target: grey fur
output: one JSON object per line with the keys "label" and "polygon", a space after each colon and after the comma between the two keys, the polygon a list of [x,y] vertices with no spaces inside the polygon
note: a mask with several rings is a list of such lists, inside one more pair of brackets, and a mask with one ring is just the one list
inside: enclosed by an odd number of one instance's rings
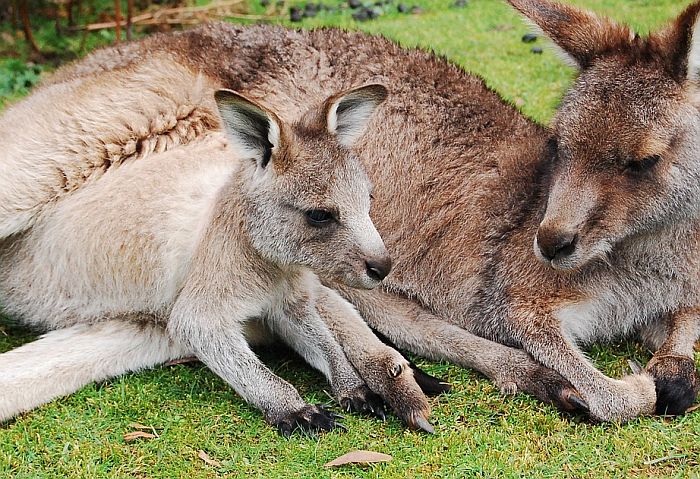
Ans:
{"label": "grey fur", "polygon": [[[669,27],[644,39],[624,26],[572,7],[543,0],[511,0],[512,4],[548,35],[581,70],[548,131],[528,120],[484,86],[482,81],[427,53],[403,49],[382,38],[330,30],[303,32],[278,28],[211,25],[182,34],[158,37],[101,52],[55,74],[52,86],[84,81],[95,73],[134,67],[146,56],[163,54],[203,73],[205,77],[272,104],[283,118],[303,111],[310,98],[321,101],[337,90],[372,81],[387,84],[393,93],[355,147],[376,187],[372,215],[394,258],[395,268],[382,289],[364,293],[339,287],[369,323],[400,346],[432,358],[447,359],[484,372],[506,392],[523,390],[565,408],[588,407],[594,420],[626,420],[658,409],[656,390],[676,383],[685,402],[697,393],[697,371],[688,366],[698,331],[698,178],[697,60],[700,55],[696,33],[700,3],[694,3]],[[646,371],[619,379],[607,378],[581,353],[581,345],[640,334],[659,349]],[[634,170],[656,155],[661,160],[631,188]],[[305,84],[304,94],[291,86]]]}
{"label": "grey fur", "polygon": [[[380,283],[368,273],[367,261],[386,258],[387,252],[368,214],[371,185],[359,161],[341,143],[348,143],[347,134],[337,138],[330,122],[342,123],[361,132],[370,116],[347,118],[345,112],[330,111],[328,106],[347,97],[370,113],[386,98],[386,89],[375,84],[339,93],[288,123],[256,103],[225,89],[215,93],[227,137],[191,118],[207,118],[212,127],[218,124],[213,83],[181,66],[160,60],[140,66],[127,82],[166,77],[172,103],[162,97],[149,107],[140,107],[130,119],[128,99],[118,113],[102,108],[87,116],[64,107],[112,92],[122,73],[109,73],[81,82],[49,88],[12,108],[5,116],[9,119],[55,102],[55,109],[42,117],[43,138],[75,145],[51,153],[46,146],[29,142],[9,148],[1,160],[6,166],[23,165],[11,187],[4,191],[3,231],[11,233],[0,240],[0,300],[9,314],[35,327],[54,330],[37,341],[0,355],[0,421],[92,382],[193,353],[286,434],[295,429],[328,429],[338,426],[335,414],[304,402],[294,388],[266,368],[250,349],[250,342],[281,338],[328,378],[335,396],[345,406],[362,409],[376,401],[320,315],[317,301],[342,307],[323,310],[329,321],[365,327],[357,312],[335,293],[322,287],[314,271],[353,287],[372,288]],[[140,112],[152,132],[139,138],[137,147],[114,143],[113,153],[100,163],[88,161],[102,152],[92,145],[137,129]],[[408,371],[397,382],[412,389],[416,408],[406,412],[427,421],[428,404]],[[337,219],[327,227],[308,226],[304,212],[319,208],[331,210]],[[374,338],[377,351],[390,351],[386,364],[408,366],[406,360]],[[361,366],[368,360],[356,353],[351,357]],[[382,378],[370,377],[370,383],[381,388]]]}

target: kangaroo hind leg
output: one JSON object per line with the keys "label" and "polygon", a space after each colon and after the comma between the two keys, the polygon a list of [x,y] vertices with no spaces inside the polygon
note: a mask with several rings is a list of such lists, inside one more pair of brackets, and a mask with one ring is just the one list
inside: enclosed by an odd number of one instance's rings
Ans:
{"label": "kangaroo hind leg", "polygon": [[183,346],[171,340],[162,327],[151,323],[122,320],[109,320],[93,324],[82,324],[49,332],[36,340],[0,355],[0,422],[9,419],[20,413],[31,410],[58,397],[70,394],[90,383],[151,367],[190,354]]}

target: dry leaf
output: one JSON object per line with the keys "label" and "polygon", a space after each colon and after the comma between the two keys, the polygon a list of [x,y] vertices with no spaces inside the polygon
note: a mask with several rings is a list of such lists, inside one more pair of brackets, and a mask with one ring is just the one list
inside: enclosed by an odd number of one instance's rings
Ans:
{"label": "dry leaf", "polygon": [[324,467],[336,467],[349,464],[357,464],[364,465],[373,463],[388,462],[392,460],[392,456],[386,454],[363,450],[356,450],[343,455],[325,464]]}
{"label": "dry leaf", "polygon": [[138,439],[152,439],[157,437],[156,435],[142,431],[134,431],[123,435],[123,437],[126,442],[130,442],[134,441]]}
{"label": "dry leaf", "polygon": [[699,409],[700,409],[700,404],[696,404],[688,408],[685,412],[685,414],[687,414],[695,411]]}
{"label": "dry leaf", "polygon": [[0,32],[0,37],[6,44],[11,46],[15,44],[15,40],[13,36],[10,34],[6,32],[2,32],[1,34]]}
{"label": "dry leaf", "polygon": [[153,426],[148,426],[138,423],[129,423],[128,426],[130,428],[140,430],[146,430],[150,431],[155,428],[151,427]]}
{"label": "dry leaf", "polygon": [[211,458],[210,457],[205,451],[201,450],[199,450],[198,455],[199,458],[203,460],[206,464],[210,465],[211,466],[218,467],[222,466],[220,462]]}

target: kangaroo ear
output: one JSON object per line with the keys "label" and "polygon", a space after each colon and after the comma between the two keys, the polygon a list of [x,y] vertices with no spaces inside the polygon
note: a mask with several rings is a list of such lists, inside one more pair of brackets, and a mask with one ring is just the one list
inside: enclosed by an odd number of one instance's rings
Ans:
{"label": "kangaroo ear", "polygon": [[379,84],[372,84],[346,91],[333,96],[326,101],[325,112],[328,132],[336,136],[341,145],[349,147],[360,137],[376,108],[386,99],[388,92],[384,86]]}
{"label": "kangaroo ear", "polygon": [[680,81],[687,79],[696,82],[700,80],[700,1],[692,4],[667,28],[653,36],[660,40],[664,48],[666,60],[670,62],[671,69]]}
{"label": "kangaroo ear", "polygon": [[583,69],[587,68],[595,59],[617,51],[622,51],[629,47],[637,36],[629,27],[618,24],[607,18],[598,16],[591,12],[545,0],[508,0],[510,4],[530,21],[557,45],[564,54],[564,58],[574,66]]}
{"label": "kangaroo ear", "polygon": [[278,147],[280,139],[280,122],[276,115],[241,95],[233,91],[225,89],[220,89],[215,94],[215,100],[222,119],[224,128],[231,145],[242,158],[255,160],[261,168],[265,168],[271,159],[273,148]]}

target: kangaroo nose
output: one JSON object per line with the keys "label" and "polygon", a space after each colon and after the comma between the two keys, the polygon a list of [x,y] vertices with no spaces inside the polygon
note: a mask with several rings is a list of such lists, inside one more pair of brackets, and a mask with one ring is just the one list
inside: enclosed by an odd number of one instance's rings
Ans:
{"label": "kangaroo nose", "polygon": [[559,230],[540,227],[537,234],[537,243],[540,251],[544,258],[551,261],[557,258],[563,258],[572,254],[575,250],[578,237],[575,232],[568,232]]}
{"label": "kangaroo nose", "polygon": [[376,258],[365,261],[366,269],[368,276],[372,279],[378,281],[382,281],[389,273],[391,269],[392,263],[390,256],[386,256],[381,258]]}

